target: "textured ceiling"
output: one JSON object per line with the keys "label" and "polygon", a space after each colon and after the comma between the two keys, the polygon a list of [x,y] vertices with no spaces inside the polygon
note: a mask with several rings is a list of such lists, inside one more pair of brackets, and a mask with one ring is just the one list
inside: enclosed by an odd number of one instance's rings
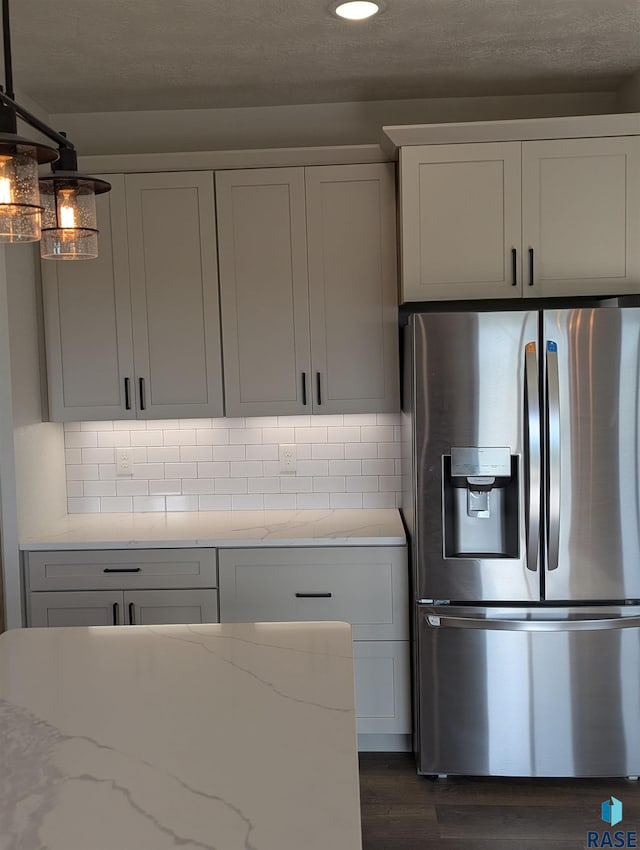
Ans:
{"label": "textured ceiling", "polygon": [[640,67],[640,0],[386,0],[385,12],[364,23],[343,22],[329,13],[329,0],[28,0],[13,0],[11,15],[15,86],[51,113],[145,109],[199,108],[501,94],[612,90]]}

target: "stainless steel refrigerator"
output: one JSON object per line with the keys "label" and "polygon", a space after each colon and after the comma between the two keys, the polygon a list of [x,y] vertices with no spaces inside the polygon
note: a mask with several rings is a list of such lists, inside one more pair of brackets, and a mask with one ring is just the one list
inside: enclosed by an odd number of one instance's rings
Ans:
{"label": "stainless steel refrigerator", "polygon": [[637,776],[640,764],[640,309],[601,308],[534,312],[427,313],[411,315],[405,341],[404,436],[404,514],[410,536],[415,614],[413,636],[415,749],[419,773],[524,776]]}

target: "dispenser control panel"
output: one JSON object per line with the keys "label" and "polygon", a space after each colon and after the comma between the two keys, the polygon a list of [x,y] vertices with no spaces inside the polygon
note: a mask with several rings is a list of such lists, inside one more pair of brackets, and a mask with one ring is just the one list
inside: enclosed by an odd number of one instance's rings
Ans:
{"label": "dispenser control panel", "polygon": [[484,476],[497,477],[511,477],[511,450],[507,447],[451,447],[451,477],[480,477]]}

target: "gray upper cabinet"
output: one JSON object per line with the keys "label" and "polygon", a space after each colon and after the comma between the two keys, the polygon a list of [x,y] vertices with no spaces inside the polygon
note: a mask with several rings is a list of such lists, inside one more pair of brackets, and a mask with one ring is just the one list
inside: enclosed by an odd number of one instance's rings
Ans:
{"label": "gray upper cabinet", "polygon": [[216,174],[216,188],[226,412],[231,416],[302,413],[311,407],[310,386],[309,321],[304,168],[283,168],[220,172]]}
{"label": "gray upper cabinet", "polygon": [[129,290],[124,179],[123,175],[108,175],[113,190],[96,198],[99,231],[99,258],[88,261],[56,261],[46,260],[42,262],[43,292],[49,389],[49,412],[54,421],[129,418],[136,417],[132,403],[127,410],[127,395],[132,392],[133,368],[133,347]]}
{"label": "gray upper cabinet", "polygon": [[401,149],[402,301],[627,294],[640,291],[640,243],[637,236],[640,226],[640,136],[609,137],[410,146]]}
{"label": "gray upper cabinet", "polygon": [[226,411],[231,416],[301,413],[385,412],[398,409],[394,170],[391,164],[375,164],[235,171],[216,174]]}
{"label": "gray upper cabinet", "polygon": [[113,191],[97,199],[100,234],[100,256],[96,261],[69,263],[42,262],[49,380],[50,417],[54,420],[196,417],[222,415],[223,407],[213,188],[211,172],[132,175],[108,175]]}

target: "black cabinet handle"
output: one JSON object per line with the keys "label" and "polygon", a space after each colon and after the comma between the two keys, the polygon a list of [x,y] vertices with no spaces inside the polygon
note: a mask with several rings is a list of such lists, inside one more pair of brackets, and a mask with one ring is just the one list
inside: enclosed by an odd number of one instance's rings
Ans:
{"label": "black cabinet handle", "polygon": [[517,286],[517,251],[516,247],[511,249],[512,261],[512,286]]}
{"label": "black cabinet handle", "polygon": [[114,604],[113,602],[113,625],[119,625],[119,605],[116,601]]}
{"label": "black cabinet handle", "polygon": [[322,405],[321,384],[321,373],[317,371],[316,376],[317,398],[318,405]]}
{"label": "black cabinet handle", "polygon": [[125,409],[130,411],[131,407],[130,384],[130,378],[125,376],[124,380],[125,402]]}
{"label": "black cabinet handle", "polygon": [[306,372],[302,372],[302,402],[305,407],[308,403],[307,396],[307,379]]}
{"label": "black cabinet handle", "polygon": [[140,410],[146,410],[145,391],[145,380],[142,376],[139,379],[139,386]]}
{"label": "black cabinet handle", "polygon": [[296,592],[294,597],[301,598],[332,598],[332,592],[320,593],[302,593]]}
{"label": "black cabinet handle", "polygon": [[529,286],[534,286],[534,251],[533,247],[528,249],[529,263]]}
{"label": "black cabinet handle", "polygon": [[136,624],[135,617],[135,605],[132,601],[128,606],[129,608],[129,621],[130,625],[134,625]]}
{"label": "black cabinet handle", "polygon": [[141,568],[139,567],[137,568],[104,568],[103,571],[105,573],[137,573],[141,572]]}

